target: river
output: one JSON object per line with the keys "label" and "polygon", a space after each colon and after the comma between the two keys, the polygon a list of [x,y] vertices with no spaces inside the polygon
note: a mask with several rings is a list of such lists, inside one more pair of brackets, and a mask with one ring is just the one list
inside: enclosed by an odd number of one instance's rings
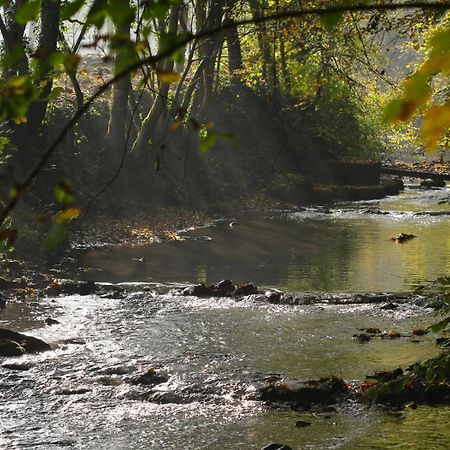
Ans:
{"label": "river", "polygon": [[[361,380],[370,372],[402,366],[437,353],[432,336],[391,340],[374,339],[362,345],[351,338],[361,328],[370,326],[404,332],[427,325],[434,317],[430,310],[406,305],[387,311],[376,305],[338,305],[280,306],[247,300],[183,297],[170,294],[172,283],[216,282],[224,277],[293,292],[318,291],[322,292],[401,291],[448,273],[450,261],[450,210],[448,189],[425,191],[407,189],[403,195],[375,202],[349,203],[332,207],[273,212],[264,218],[254,215],[217,222],[206,228],[186,231],[181,240],[154,245],[91,249],[83,252],[65,270],[84,279],[129,284],[130,293],[123,299],[103,298],[95,295],[46,298],[35,304],[16,303],[7,307],[0,317],[0,326],[28,332],[55,345],[55,351],[6,359],[0,367],[0,448],[11,449],[211,449],[258,449],[272,442],[281,442],[297,449],[449,449],[449,408],[422,407],[397,411],[353,403],[336,404],[337,411],[325,414],[268,408],[254,399],[254,392],[268,374],[278,373],[287,378],[309,379],[336,374],[348,380]],[[149,402],[147,389],[127,383],[128,374],[151,367],[169,375],[169,380],[155,388],[162,393],[180,394],[176,403]],[[400,245],[390,240],[389,236],[403,232],[416,234],[417,238]],[[29,370],[17,371],[4,366],[15,361]],[[312,422],[308,428],[295,428],[298,419]],[[46,327],[43,320],[50,316],[60,323]]]}

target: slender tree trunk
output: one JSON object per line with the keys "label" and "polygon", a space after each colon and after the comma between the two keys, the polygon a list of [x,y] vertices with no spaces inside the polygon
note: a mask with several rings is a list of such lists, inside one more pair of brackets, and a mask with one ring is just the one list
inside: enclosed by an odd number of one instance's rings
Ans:
{"label": "slender tree trunk", "polygon": [[[243,63],[242,52],[237,28],[235,25],[227,30],[226,35],[226,39],[228,51],[228,67],[230,76],[231,84],[234,85],[240,85],[240,78],[238,73],[243,67]],[[228,23],[232,23],[231,19],[228,19]]]}
{"label": "slender tree trunk", "polygon": [[[142,127],[134,143],[132,150],[136,158],[139,156],[148,144],[150,140],[158,122],[167,111],[167,106],[166,101],[169,91],[169,83],[159,83],[159,92],[149,112],[142,122]],[[177,30],[180,7],[179,5],[173,5],[169,14],[168,29],[168,33],[175,34]],[[169,59],[162,63],[159,69],[162,71],[169,72],[173,71],[174,64],[173,60]]]}
{"label": "slender tree trunk", "polygon": [[[129,110],[128,105],[130,93],[132,89],[131,82],[131,74],[123,77],[114,84],[112,97],[112,101],[110,113],[110,117],[106,139],[109,146],[113,154],[113,160],[120,160],[125,149],[126,141],[127,129],[129,125],[128,114]],[[117,31],[125,37],[130,38],[131,22],[127,22]],[[121,55],[116,55],[116,64],[119,60]]]}
{"label": "slender tree trunk", "polygon": [[4,28],[2,32],[7,53],[18,52],[18,57],[16,61],[5,73],[5,75],[20,75],[28,73],[29,69],[27,56],[25,52],[25,46],[24,39],[25,25],[19,24],[15,18],[18,11],[29,0],[10,0],[4,7],[4,11],[5,19]]}
{"label": "slender tree trunk", "polygon": [[53,81],[49,74],[51,70],[50,59],[51,54],[56,51],[59,32],[60,8],[60,0],[42,0],[41,5],[41,32],[39,40],[39,46],[37,51],[39,55],[39,64],[37,70],[38,78],[43,86],[39,100],[31,104],[28,116],[28,130],[33,136],[37,131],[46,115],[47,103],[46,99],[52,90]]}

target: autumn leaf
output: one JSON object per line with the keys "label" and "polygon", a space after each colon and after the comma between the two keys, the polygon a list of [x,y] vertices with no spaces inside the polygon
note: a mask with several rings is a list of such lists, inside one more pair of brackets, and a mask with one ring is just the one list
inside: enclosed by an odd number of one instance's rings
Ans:
{"label": "autumn leaf", "polygon": [[450,128],[450,102],[442,105],[433,105],[427,110],[424,116],[424,120],[420,131],[425,147],[427,151],[432,151],[435,149],[446,130]]}
{"label": "autumn leaf", "polygon": [[181,76],[180,74],[176,72],[166,71],[159,71],[157,74],[160,82],[163,83],[169,84],[176,83],[180,80]]}
{"label": "autumn leaf", "polygon": [[80,208],[75,207],[71,207],[64,210],[57,214],[55,218],[54,217],[54,222],[58,224],[63,224],[68,222],[79,216],[81,212]]}

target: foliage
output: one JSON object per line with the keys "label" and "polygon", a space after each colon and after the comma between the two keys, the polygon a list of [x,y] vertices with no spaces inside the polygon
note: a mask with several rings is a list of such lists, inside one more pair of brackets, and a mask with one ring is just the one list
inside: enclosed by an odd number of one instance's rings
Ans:
{"label": "foliage", "polygon": [[450,15],[446,14],[436,26],[432,27],[425,41],[425,60],[420,63],[412,74],[403,81],[401,95],[389,102],[385,111],[385,119],[390,122],[409,121],[417,114],[422,113],[422,123],[420,129],[420,134],[425,147],[429,151],[435,150],[450,128],[450,92],[449,87],[450,65]]}

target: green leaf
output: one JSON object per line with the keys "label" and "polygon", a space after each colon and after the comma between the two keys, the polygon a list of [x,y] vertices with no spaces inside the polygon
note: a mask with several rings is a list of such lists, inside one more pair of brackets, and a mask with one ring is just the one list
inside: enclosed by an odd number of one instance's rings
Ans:
{"label": "green leaf", "polygon": [[95,0],[87,16],[87,23],[95,25],[99,29],[102,27],[108,15],[108,0]]}
{"label": "green leaf", "polygon": [[176,2],[172,2],[169,0],[149,0],[145,3],[145,7],[143,13],[143,20],[150,20],[154,18],[162,18],[166,15],[170,8],[171,4]]}
{"label": "green leaf", "polygon": [[199,149],[202,153],[206,153],[216,144],[217,140],[217,134],[211,130],[207,130],[206,133],[202,139],[200,144]]}
{"label": "green leaf", "polygon": [[396,120],[397,118],[401,113],[403,106],[403,101],[399,99],[393,99],[388,103],[384,110],[383,117],[383,121],[386,123],[390,123]]}
{"label": "green leaf", "polygon": [[49,58],[49,63],[53,68],[54,70],[58,70],[64,65],[65,55],[63,52],[57,51],[51,54]]}
{"label": "green leaf", "polygon": [[432,55],[438,54],[445,53],[450,51],[450,28],[446,28],[435,33],[430,40],[430,46],[432,50]]}
{"label": "green leaf", "polygon": [[55,197],[58,203],[64,205],[68,205],[74,202],[74,197],[72,189],[72,184],[70,180],[64,179],[59,181],[55,187]]}
{"label": "green leaf", "polygon": [[64,64],[64,66],[65,71],[69,74],[73,73],[72,74],[76,73],[80,59],[80,58],[77,54],[73,53],[69,53],[64,56],[63,66]]}
{"label": "green leaf", "polygon": [[61,19],[62,21],[70,19],[73,16],[84,6],[85,2],[85,0],[74,0],[66,3],[62,6],[61,11]]}
{"label": "green leaf", "polygon": [[56,100],[61,94],[64,90],[62,87],[55,87],[50,93],[47,98],[47,101],[50,103]]}
{"label": "green leaf", "polygon": [[128,2],[124,2],[123,0],[110,0],[109,2],[108,13],[114,23],[118,26],[124,25],[124,24],[132,22],[135,16],[135,11]]}
{"label": "green leaf", "polygon": [[445,329],[450,323],[450,317],[448,317],[439,322],[430,326],[429,328],[431,331],[436,333],[441,331]]}
{"label": "green leaf", "polygon": [[41,1],[37,0],[31,0],[20,7],[16,14],[16,19],[18,23],[24,25],[30,21],[35,21],[39,15]]}
{"label": "green leaf", "polygon": [[328,30],[332,30],[337,26],[341,19],[343,15],[341,12],[331,12],[329,13],[324,14],[321,16],[321,20],[323,24]]}
{"label": "green leaf", "polygon": [[185,47],[183,46],[174,50],[173,49],[181,42],[185,40],[185,35],[181,34],[163,33],[160,37],[159,53],[167,52],[168,51],[172,51],[170,57],[173,61],[177,63],[181,63],[184,61],[185,53]]}
{"label": "green leaf", "polygon": [[66,228],[65,224],[57,223],[53,223],[50,229],[46,235],[43,242],[43,247],[47,250],[52,250],[59,244],[63,242],[66,235]]}

